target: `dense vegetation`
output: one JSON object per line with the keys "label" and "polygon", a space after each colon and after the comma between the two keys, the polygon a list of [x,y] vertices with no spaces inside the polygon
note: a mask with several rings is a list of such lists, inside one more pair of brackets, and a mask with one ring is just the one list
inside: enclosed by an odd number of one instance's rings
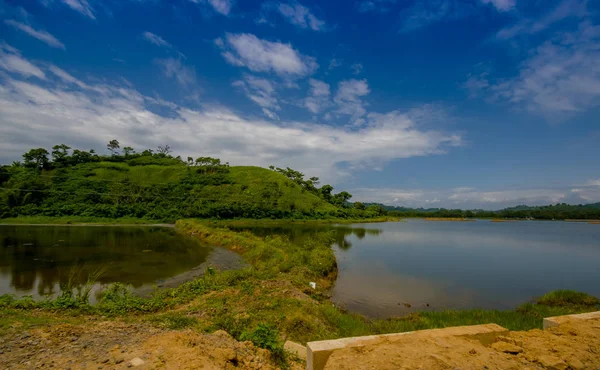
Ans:
{"label": "dense vegetation", "polygon": [[332,185],[319,186],[319,179],[315,177],[305,180],[303,173],[287,168],[232,167],[216,158],[204,157],[183,159],[172,156],[169,146],[160,146],[157,151],[147,150],[137,153],[130,147],[121,148],[117,140],[113,140],[106,146],[111,155],[100,155],[92,151],[73,150],[64,144],[54,146],[51,153],[42,148],[33,149],[23,155],[23,161],[0,167],[0,218],[32,216],[99,218],[130,218],[173,221],[182,218],[273,218],[282,219],[367,218],[381,216],[382,210],[377,206],[355,208],[348,201],[352,195],[344,191],[334,194]]}
{"label": "dense vegetation", "polygon": [[377,205],[383,208],[387,215],[399,217],[456,218],[495,218],[518,219],[562,220],[568,219],[585,220],[600,219],[600,203],[581,205],[571,205],[563,203],[553,205],[532,207],[524,205],[495,211],[450,209],[436,208],[425,209],[421,208],[416,209],[412,208],[388,206],[377,204],[371,204],[370,206]]}

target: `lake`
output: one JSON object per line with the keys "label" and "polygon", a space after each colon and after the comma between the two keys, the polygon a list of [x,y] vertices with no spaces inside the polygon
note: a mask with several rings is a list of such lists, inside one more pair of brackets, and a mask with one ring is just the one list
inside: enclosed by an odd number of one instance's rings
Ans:
{"label": "lake", "polygon": [[102,287],[114,282],[120,282],[131,285],[137,294],[146,295],[156,287],[172,287],[202,274],[208,264],[220,269],[239,268],[243,263],[242,257],[225,249],[207,245],[188,237],[176,233],[173,228],[149,226],[17,226],[0,225],[0,294],[30,295],[37,298],[60,293],[60,287],[66,285],[69,278],[75,276],[77,286],[86,282],[88,275],[102,271],[93,290],[92,301],[96,300],[96,295]]}
{"label": "lake", "polygon": [[339,275],[332,293],[333,302],[349,310],[371,317],[388,317],[418,310],[461,309],[471,308],[512,309],[525,302],[555,289],[573,289],[600,297],[600,225],[570,222],[545,221],[495,222],[484,220],[472,222],[439,222],[410,219],[405,222],[330,226],[294,225],[246,228],[259,235],[275,233],[288,235],[293,241],[301,242],[303,238],[315,232],[333,230],[336,238],[335,252],[338,260]]}

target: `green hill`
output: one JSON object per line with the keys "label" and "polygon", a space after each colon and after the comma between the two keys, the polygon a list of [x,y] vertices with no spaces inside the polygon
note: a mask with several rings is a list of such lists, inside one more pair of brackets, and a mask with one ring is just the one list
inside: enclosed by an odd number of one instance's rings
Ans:
{"label": "green hill", "polygon": [[73,216],[107,218],[130,217],[171,221],[181,218],[358,218],[378,216],[377,211],[351,208],[347,200],[352,196],[345,192],[332,194],[333,187],[327,185],[317,188],[318,178],[304,179],[304,175],[288,168],[232,167],[213,158],[203,157],[193,161],[190,157],[187,162],[164,154],[154,154],[148,151],[141,154],[98,156],[93,153],[76,151],[61,157],[53,154],[53,161],[49,160],[39,148],[24,154],[25,163],[18,163],[0,168],[0,218],[27,216],[45,216],[56,217]]}

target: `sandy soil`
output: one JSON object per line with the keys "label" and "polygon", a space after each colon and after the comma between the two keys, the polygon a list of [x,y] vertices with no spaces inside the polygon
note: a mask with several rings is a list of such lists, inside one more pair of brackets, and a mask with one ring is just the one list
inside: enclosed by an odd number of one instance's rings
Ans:
{"label": "sandy soil", "polygon": [[[234,369],[276,369],[269,352],[254,346],[249,342],[238,342],[223,331],[218,331],[212,334],[204,334],[188,330],[180,331],[159,329],[145,324],[131,324],[115,321],[88,322],[84,325],[71,325],[65,324],[25,331],[21,331],[16,328],[7,335],[0,338],[0,369],[35,369],[46,368],[69,369]],[[303,369],[304,364],[291,361],[291,369]]]}
{"label": "sandy soil", "polygon": [[558,327],[545,330],[516,331],[500,337],[491,345],[484,345],[477,341],[459,337],[435,338],[403,338],[392,343],[383,341],[377,345],[357,348],[350,348],[334,352],[329,359],[326,369],[542,369],[600,369],[600,319],[571,321]]}

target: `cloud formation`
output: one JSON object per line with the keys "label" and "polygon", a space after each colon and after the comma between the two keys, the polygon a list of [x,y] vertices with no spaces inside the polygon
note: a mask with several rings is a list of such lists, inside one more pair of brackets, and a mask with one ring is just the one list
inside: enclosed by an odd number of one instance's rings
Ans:
{"label": "cloud formation", "polygon": [[504,12],[504,11],[508,11],[514,8],[516,4],[516,0],[480,0],[485,4],[491,4],[498,10]]}
{"label": "cloud formation", "polygon": [[390,205],[412,207],[478,209],[494,210],[526,204],[531,206],[561,203],[578,204],[584,204],[600,201],[600,183],[591,183],[587,185],[575,185],[558,188],[537,188],[502,190],[478,190],[471,188],[459,188],[444,190],[412,189],[377,188],[362,188],[348,190],[354,195],[352,200],[377,202]]}
{"label": "cloud formation", "polygon": [[245,67],[255,72],[273,72],[281,76],[290,77],[300,77],[312,74],[318,67],[315,58],[303,55],[289,44],[264,40],[248,33],[238,34],[227,33],[224,39],[218,39],[214,42],[223,50],[222,55],[228,63],[236,66]]}
{"label": "cloud formation", "polygon": [[89,4],[87,0],[62,0],[64,4],[65,4],[74,10],[92,19],[96,19],[93,10]]}
{"label": "cloud formation", "polygon": [[361,98],[371,93],[366,79],[359,80],[355,79],[341,81],[338,85],[338,88],[334,100],[338,107],[336,111],[337,113],[351,116],[352,122],[354,124],[362,124],[364,119],[360,118],[366,114],[365,104]]}
{"label": "cloud formation", "polygon": [[142,35],[145,40],[157,46],[170,48],[171,46],[170,44],[161,37],[153,33],[147,31],[142,34]]}
{"label": "cloud formation", "polygon": [[[354,129],[302,122],[272,122],[242,116],[226,108],[207,106],[200,110],[191,109],[144,95],[128,85],[84,82],[64,71],[56,73],[22,58],[12,50],[4,46],[0,66],[5,72],[0,88],[0,136],[12,139],[0,142],[0,159],[4,162],[18,159],[25,150],[32,147],[49,147],[58,143],[66,143],[76,148],[103,148],[108,141],[115,138],[136,148],[151,148],[168,143],[181,155],[210,155],[219,157],[236,165],[289,166],[326,179],[335,183],[336,171],[340,163],[360,163],[443,153],[448,147],[462,143],[459,136],[440,131],[419,129],[419,121],[408,113],[395,112],[385,120],[374,117],[359,129]],[[173,113],[163,117],[147,108],[159,104]],[[6,62],[8,56],[28,63],[29,68],[14,68],[13,64]]]}
{"label": "cloud formation", "polygon": [[309,28],[315,31],[321,31],[325,29],[325,22],[319,19],[306,7],[297,2],[290,3],[279,3],[276,8],[279,12],[288,22],[301,28]]}
{"label": "cloud formation", "polygon": [[234,0],[188,0],[197,4],[207,4],[211,6],[216,12],[221,14],[227,16],[229,15],[234,4]]}
{"label": "cloud formation", "polygon": [[156,59],[155,63],[161,67],[166,77],[174,79],[178,83],[183,86],[188,86],[194,84],[196,81],[196,73],[193,67],[188,66],[184,65],[181,59],[169,58],[163,59]]}
{"label": "cloud formation", "polygon": [[502,80],[490,80],[488,75],[471,76],[466,84],[472,94],[480,94],[494,101],[507,102],[531,112],[542,115],[551,120],[559,120],[591,109],[600,105],[600,66],[597,62],[600,58],[600,27],[587,22],[582,22],[576,31],[563,33],[546,41],[530,52],[530,56],[521,64],[519,74],[511,78]]}
{"label": "cloud formation", "polygon": [[56,48],[65,49],[65,45],[61,42],[55,37],[49,33],[45,31],[41,30],[37,30],[26,24],[22,23],[12,20],[5,20],[5,24],[6,24],[28,34],[29,35],[43,42],[52,47]]}
{"label": "cloud formation", "polygon": [[248,98],[261,107],[264,114],[271,119],[279,119],[275,111],[281,110],[275,90],[275,84],[268,80],[249,75],[246,75],[243,80],[235,81],[233,85],[242,89]]}
{"label": "cloud formation", "polygon": [[304,100],[304,105],[308,110],[314,114],[318,114],[319,113],[331,105],[330,98],[330,85],[322,81],[314,79],[309,79],[309,83],[310,87],[309,92],[309,96]]}

